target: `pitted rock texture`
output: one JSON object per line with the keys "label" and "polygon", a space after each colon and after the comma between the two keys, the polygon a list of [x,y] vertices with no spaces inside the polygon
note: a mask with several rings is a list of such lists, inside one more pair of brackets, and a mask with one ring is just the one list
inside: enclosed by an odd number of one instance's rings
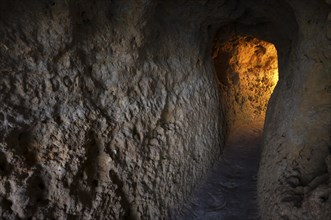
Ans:
{"label": "pitted rock texture", "polygon": [[331,175],[330,170],[331,138],[330,134],[331,108],[331,73],[331,41],[326,36],[327,15],[330,9],[324,1],[305,2],[289,1],[295,12],[300,34],[290,53],[287,62],[279,68],[280,79],[270,101],[266,116],[264,141],[258,183],[260,205],[262,216],[266,219],[330,219],[331,215]]}
{"label": "pitted rock texture", "polygon": [[[150,25],[153,19],[156,2],[69,1],[1,1],[0,26],[1,40],[0,115],[1,119],[0,170],[0,217],[7,219],[27,218],[40,219],[154,219],[166,217],[170,208],[179,204],[203,176],[206,170],[219,155],[222,144],[222,117],[216,81],[211,69],[211,62],[203,64],[200,48],[184,48],[191,44],[198,44],[201,39],[197,36],[177,50],[172,49],[174,41],[180,42],[179,30],[174,33]],[[190,49],[190,56],[184,58],[180,53]]]}
{"label": "pitted rock texture", "polygon": [[[278,81],[278,66],[277,51],[273,44],[257,39],[251,36],[234,36],[229,38],[226,42],[219,42],[217,36],[212,55],[221,91],[221,102],[225,104],[228,110],[227,114],[227,118],[232,120],[229,125],[232,127],[236,123],[247,124],[245,123],[257,124],[255,123],[263,124],[264,119],[269,99]],[[223,34],[219,33],[221,39]]]}
{"label": "pitted rock texture", "polygon": [[[329,202],[326,175],[330,176],[330,140],[328,136],[330,104],[330,41],[327,30],[329,7],[324,1],[274,0],[223,1],[209,0],[194,1],[180,0],[159,1],[153,0],[129,1],[45,0],[22,1],[16,0],[1,0],[0,6],[0,217],[6,219],[168,219],[172,209],[178,209],[220,155],[230,118],[226,118],[227,106],[222,102],[211,55],[214,38],[218,30],[233,29],[237,35],[252,35],[274,44],[278,52],[279,64],[279,82],[268,106],[258,190],[261,216],[266,219],[299,219],[303,216],[325,217]],[[301,193],[302,204],[292,192],[294,188]],[[305,195],[300,187],[315,186]]]}

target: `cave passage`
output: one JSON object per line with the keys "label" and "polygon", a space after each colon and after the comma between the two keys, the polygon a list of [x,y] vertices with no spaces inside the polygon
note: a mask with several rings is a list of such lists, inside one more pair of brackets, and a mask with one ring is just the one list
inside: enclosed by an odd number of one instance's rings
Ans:
{"label": "cave passage", "polygon": [[220,100],[223,106],[226,110],[227,125],[228,129],[226,142],[222,157],[213,167],[206,180],[183,208],[180,219],[259,219],[257,208],[257,174],[260,158],[260,151],[262,140],[263,125],[269,99],[278,81],[278,69],[277,52],[274,45],[250,36],[235,36],[223,41],[216,39],[213,50],[212,56],[220,88]]}
{"label": "cave passage", "polygon": [[212,55],[215,68],[220,87],[220,92],[221,100],[226,110],[226,116],[230,132],[235,127],[241,126],[248,123],[251,127],[263,127],[268,102],[278,80],[278,69],[277,52],[274,45],[250,36],[234,36],[224,42],[216,40]]}

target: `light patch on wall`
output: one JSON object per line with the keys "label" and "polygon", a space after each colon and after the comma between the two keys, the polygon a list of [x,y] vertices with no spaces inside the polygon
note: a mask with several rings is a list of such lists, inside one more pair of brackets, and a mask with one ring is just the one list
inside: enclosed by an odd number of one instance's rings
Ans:
{"label": "light patch on wall", "polygon": [[277,51],[274,45],[250,36],[235,36],[224,42],[216,41],[212,55],[222,91],[223,89],[222,97],[228,107],[228,116],[233,120],[250,123],[254,121],[258,121],[263,122],[269,99],[278,81],[278,66]]}

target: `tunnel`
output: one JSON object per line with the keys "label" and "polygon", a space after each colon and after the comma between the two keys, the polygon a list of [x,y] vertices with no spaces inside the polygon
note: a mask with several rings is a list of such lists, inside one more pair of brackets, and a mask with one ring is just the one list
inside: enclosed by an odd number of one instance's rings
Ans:
{"label": "tunnel", "polygon": [[216,41],[212,54],[212,58],[214,63],[216,74],[219,82],[221,98],[220,101],[227,105],[226,110],[228,121],[228,130],[241,125],[248,124],[253,128],[255,127],[261,129],[263,128],[267,106],[271,95],[278,81],[278,63],[277,50],[273,44],[258,39],[251,36],[233,36],[225,42]]}
{"label": "tunnel", "polygon": [[298,219],[302,220],[331,219],[331,191],[331,107],[331,20],[329,0],[195,0],[126,0],[33,0],[29,1],[0,0],[0,219],[132,219],[168,219],[172,220],[191,219]]}
{"label": "tunnel", "polygon": [[218,31],[213,44],[211,56],[213,61],[217,78],[219,89],[221,106],[225,109],[226,127],[225,145],[221,159],[213,168],[204,184],[191,197],[189,202],[185,204],[183,212],[179,214],[179,219],[258,219],[257,203],[256,199],[257,195],[257,190],[256,183],[261,151],[263,129],[266,111],[270,97],[278,81],[278,63],[277,50],[273,44],[259,39],[252,36],[240,36],[233,33],[224,35],[224,31]]}

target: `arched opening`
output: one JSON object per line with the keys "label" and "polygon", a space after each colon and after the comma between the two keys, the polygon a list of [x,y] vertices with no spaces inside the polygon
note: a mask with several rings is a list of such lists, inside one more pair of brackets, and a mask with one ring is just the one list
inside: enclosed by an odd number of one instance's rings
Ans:
{"label": "arched opening", "polygon": [[221,159],[217,162],[208,176],[206,182],[197,192],[190,201],[190,208],[184,212],[182,219],[259,219],[257,196],[257,178],[261,151],[263,127],[269,100],[278,81],[278,60],[276,47],[273,44],[248,35],[228,35],[220,31],[216,36],[213,44],[211,56],[214,65],[220,92],[220,103],[225,115],[227,137],[225,141],[225,145]]}
{"label": "arched opening", "polygon": [[212,55],[213,60],[221,92],[221,99],[226,111],[227,125],[229,134],[235,129],[243,129],[244,126],[250,129],[257,129],[262,130],[265,118],[268,102],[273,91],[278,81],[278,67],[277,50],[273,44],[251,36],[244,36],[234,35],[225,40],[217,36],[215,40]]}

